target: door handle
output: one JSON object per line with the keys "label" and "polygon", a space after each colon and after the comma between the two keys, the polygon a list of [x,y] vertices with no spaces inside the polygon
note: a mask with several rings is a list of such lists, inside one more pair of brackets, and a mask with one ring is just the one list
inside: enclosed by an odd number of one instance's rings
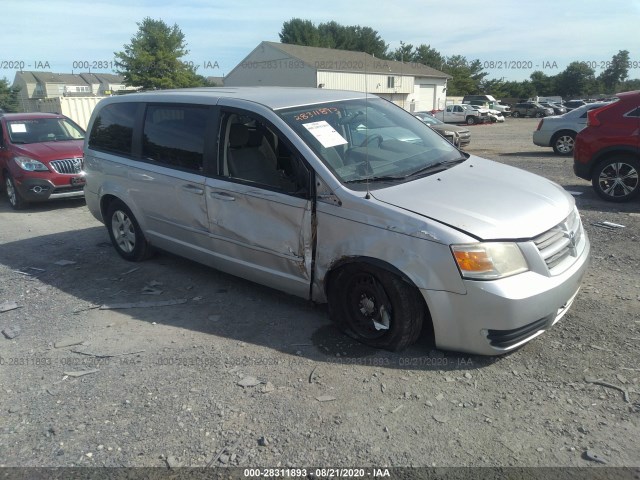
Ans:
{"label": "door handle", "polygon": [[235,201],[235,197],[229,194],[222,192],[211,192],[210,195],[211,198],[226,201]]}
{"label": "door handle", "polygon": [[190,184],[187,184],[182,186],[183,190],[196,194],[201,195],[204,193],[204,189]]}

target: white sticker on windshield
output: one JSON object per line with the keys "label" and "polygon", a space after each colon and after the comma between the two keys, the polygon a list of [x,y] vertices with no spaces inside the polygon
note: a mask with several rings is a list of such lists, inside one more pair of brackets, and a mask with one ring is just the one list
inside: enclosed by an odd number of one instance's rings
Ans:
{"label": "white sticker on windshield", "polygon": [[348,143],[330,124],[325,121],[320,121],[316,122],[302,124],[325,148],[327,148]]}
{"label": "white sticker on windshield", "polygon": [[10,128],[12,133],[25,133],[27,132],[25,124],[21,124],[11,123],[9,125]]}

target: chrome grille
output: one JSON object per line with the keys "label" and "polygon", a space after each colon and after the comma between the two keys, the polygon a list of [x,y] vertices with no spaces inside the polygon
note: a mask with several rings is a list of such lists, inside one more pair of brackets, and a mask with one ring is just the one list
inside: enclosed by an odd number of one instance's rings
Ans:
{"label": "chrome grille", "polygon": [[577,246],[582,241],[583,231],[579,215],[575,209],[563,222],[533,239],[534,242],[551,273],[561,273],[556,269],[569,257],[577,257]]}
{"label": "chrome grille", "polygon": [[83,158],[72,158],[70,159],[66,159],[51,161],[50,165],[57,173],[64,174],[77,174],[81,172],[83,167]]}

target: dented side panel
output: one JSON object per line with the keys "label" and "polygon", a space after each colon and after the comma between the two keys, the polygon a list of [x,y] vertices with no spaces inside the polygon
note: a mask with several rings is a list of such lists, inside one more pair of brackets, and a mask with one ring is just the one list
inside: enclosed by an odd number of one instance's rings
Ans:
{"label": "dented side panel", "polygon": [[206,182],[206,198],[209,218],[210,248],[216,259],[214,263],[218,268],[299,296],[308,297],[311,274],[311,204],[310,200],[239,183],[210,178]]}
{"label": "dented side panel", "polygon": [[[412,218],[411,214],[398,215],[393,207],[383,206],[376,200],[349,199],[341,206],[323,202],[317,203],[317,234],[318,238],[315,263],[314,282],[312,293],[314,301],[322,302],[326,300],[325,280],[328,272],[337,265],[364,257],[370,260],[393,266],[419,288],[434,290],[444,290],[455,293],[464,294],[466,290],[454,262],[448,245],[453,238],[451,230],[437,223],[418,218]],[[359,206],[350,208],[348,204],[353,203]]]}

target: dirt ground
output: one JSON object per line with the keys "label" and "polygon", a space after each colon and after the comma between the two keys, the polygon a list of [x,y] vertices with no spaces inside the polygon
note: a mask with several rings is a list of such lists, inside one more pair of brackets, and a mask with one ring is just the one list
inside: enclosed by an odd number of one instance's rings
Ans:
{"label": "dirt ground", "polygon": [[[126,263],[111,248],[106,229],[91,216],[82,200],[52,203],[17,212],[10,210],[4,193],[0,199],[0,302],[16,302],[19,308],[0,313],[0,329],[18,334],[12,340],[0,335],[0,466],[233,466],[252,467],[355,466],[581,466],[640,466],[640,201],[619,205],[598,200],[589,183],[572,175],[572,159],[533,145],[531,138],[537,119],[508,119],[504,125],[473,126],[469,152],[538,173],[573,191],[592,245],[591,264],[582,289],[568,314],[549,331],[510,355],[492,358],[432,350],[420,343],[401,353],[372,350],[344,336],[330,324],[327,309],[165,253],[140,264]],[[176,304],[146,308],[101,309],[97,306],[146,301]],[[592,225],[603,220],[626,226],[613,231]]]}

